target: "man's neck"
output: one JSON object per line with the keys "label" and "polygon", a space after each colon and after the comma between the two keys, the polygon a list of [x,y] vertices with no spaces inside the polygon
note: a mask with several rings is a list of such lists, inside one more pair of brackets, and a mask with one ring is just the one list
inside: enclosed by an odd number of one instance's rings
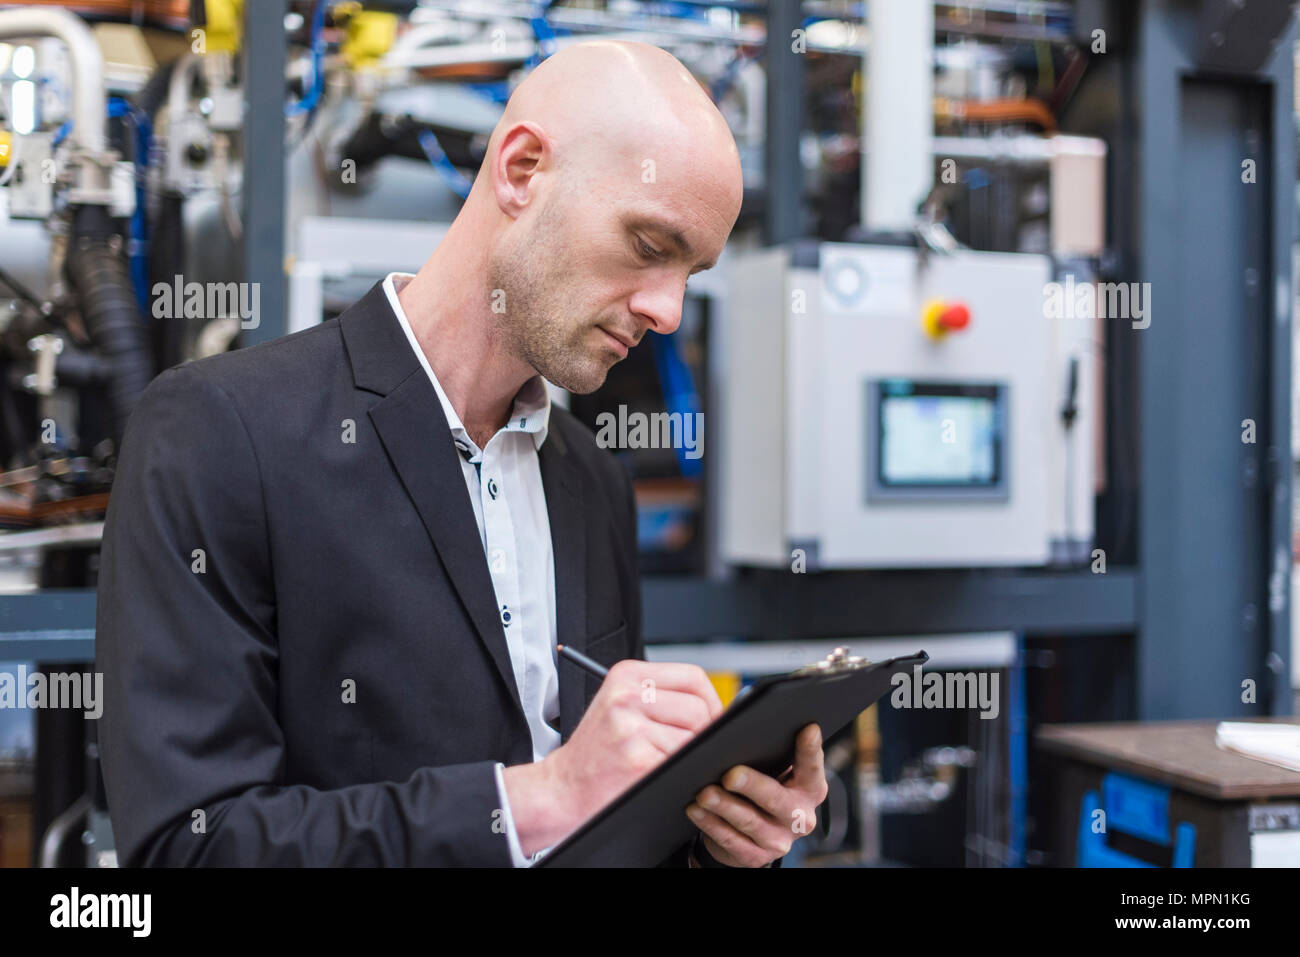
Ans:
{"label": "man's neck", "polygon": [[449,400],[473,441],[481,448],[508,422],[515,396],[535,372],[513,356],[495,330],[488,292],[476,283],[464,281],[466,276],[485,275],[485,270],[459,265],[452,271],[439,253],[453,246],[450,232],[418,274],[398,290],[398,297],[413,332]]}

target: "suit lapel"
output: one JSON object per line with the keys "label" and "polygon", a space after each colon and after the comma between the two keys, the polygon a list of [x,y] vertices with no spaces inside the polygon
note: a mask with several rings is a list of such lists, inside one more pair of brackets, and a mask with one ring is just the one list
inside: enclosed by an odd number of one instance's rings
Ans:
{"label": "suit lapel", "polygon": [[[554,558],[557,641],[581,652],[586,650],[586,526],[583,513],[583,478],[567,448],[559,423],[553,413],[547,438],[539,451],[540,467],[547,507]],[[557,661],[562,741],[567,741],[581,718],[585,707],[585,673],[569,662]]]}
{"label": "suit lapel", "polygon": [[380,283],[339,319],[357,386],[385,397],[368,412],[383,445],[426,530],[481,641],[494,662],[508,694],[522,717],[522,708],[503,629],[496,611],[495,595],[461,467],[438,396],[404,334]]}

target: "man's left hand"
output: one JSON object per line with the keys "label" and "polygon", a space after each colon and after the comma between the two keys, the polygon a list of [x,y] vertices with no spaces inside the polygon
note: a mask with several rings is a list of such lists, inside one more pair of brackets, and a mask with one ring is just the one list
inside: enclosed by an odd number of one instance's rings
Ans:
{"label": "man's left hand", "polygon": [[717,862],[734,867],[762,867],[787,854],[795,840],[812,831],[816,824],[815,810],[825,800],[827,789],[820,729],[815,723],[804,727],[797,738],[794,763],[779,780],[742,765],[731,768],[722,778],[721,785],[710,785],[701,791],[686,812],[702,833],[705,849]]}

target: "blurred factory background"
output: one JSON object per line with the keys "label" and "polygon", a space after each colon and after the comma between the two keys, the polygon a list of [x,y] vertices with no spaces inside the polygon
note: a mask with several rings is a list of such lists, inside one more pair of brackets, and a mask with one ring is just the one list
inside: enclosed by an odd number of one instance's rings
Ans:
{"label": "blurred factory background", "polygon": [[[996,719],[969,708],[900,709],[884,700],[827,745],[831,790],[825,828],[795,849],[804,865],[998,866],[1300,864],[1300,774],[1215,748],[1215,721],[1292,716],[1300,677],[1291,647],[1295,453],[1292,376],[1296,181],[1296,40],[1291,3],[1266,0],[873,0],[473,0],[107,0],[0,5],[0,672],[91,669],[98,545],[123,426],[145,384],[169,365],[286,335],[337,315],[390,270],[416,271],[455,216],[514,83],[557,47],[596,36],[642,40],[666,48],[691,69],[730,121],[747,177],[742,214],[719,267],[691,279],[679,332],[646,338],[598,391],[566,402],[595,431],[601,414],[701,416],[703,445],[615,450],[635,478],[649,656],[702,663],[726,698],[754,676],[793,669],[842,645],[873,660],[926,649],[932,671],[998,674]],[[0,863],[113,865],[94,731],[81,711],[0,708]],[[1087,816],[1098,805],[1111,814],[1112,834],[1089,834]],[[256,322],[234,292],[242,282],[258,290]]]}

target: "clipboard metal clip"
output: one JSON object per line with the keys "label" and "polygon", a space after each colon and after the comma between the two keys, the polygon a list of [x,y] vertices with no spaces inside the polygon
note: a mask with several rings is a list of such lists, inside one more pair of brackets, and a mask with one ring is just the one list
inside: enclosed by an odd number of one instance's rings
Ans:
{"label": "clipboard metal clip", "polygon": [[834,649],[826,658],[806,665],[792,672],[793,676],[847,672],[870,666],[871,662],[863,657],[850,655],[846,647],[840,646]]}

